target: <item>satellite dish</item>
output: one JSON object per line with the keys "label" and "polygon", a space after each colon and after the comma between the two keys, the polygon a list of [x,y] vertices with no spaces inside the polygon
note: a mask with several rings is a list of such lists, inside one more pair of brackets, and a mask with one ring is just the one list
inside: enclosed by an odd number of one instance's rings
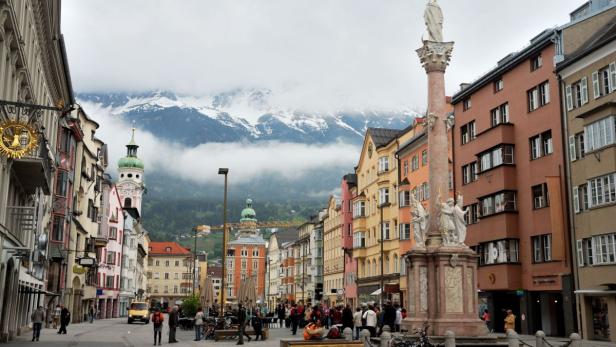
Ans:
{"label": "satellite dish", "polygon": [[41,233],[38,238],[38,249],[42,257],[46,257],[47,252],[48,238],[46,233]]}

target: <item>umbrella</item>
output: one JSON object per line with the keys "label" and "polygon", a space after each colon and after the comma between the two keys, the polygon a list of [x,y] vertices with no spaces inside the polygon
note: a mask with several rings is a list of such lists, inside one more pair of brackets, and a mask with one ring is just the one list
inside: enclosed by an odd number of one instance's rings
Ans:
{"label": "umbrella", "polygon": [[236,298],[238,304],[244,304],[244,296],[245,290],[247,283],[247,279],[245,278],[239,281],[238,285]]}
{"label": "umbrella", "polygon": [[250,276],[247,280],[247,284],[243,294],[244,294],[245,301],[247,302],[250,307],[253,307],[256,303],[257,299],[256,286],[256,279],[254,276]]}
{"label": "umbrella", "polygon": [[207,307],[212,307],[212,306],[214,302],[214,293],[213,282],[211,276],[207,276],[203,282],[202,285],[201,295],[200,299],[202,307],[206,308]]}

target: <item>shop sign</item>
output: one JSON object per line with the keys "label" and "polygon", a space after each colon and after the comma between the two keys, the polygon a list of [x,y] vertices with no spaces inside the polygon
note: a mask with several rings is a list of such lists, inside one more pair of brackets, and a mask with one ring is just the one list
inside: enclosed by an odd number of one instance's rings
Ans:
{"label": "shop sign", "polygon": [[73,273],[78,274],[85,274],[88,270],[85,268],[78,265],[74,265],[73,268]]}
{"label": "shop sign", "polygon": [[400,291],[400,285],[398,284],[386,284],[385,283],[384,288],[385,293],[399,293]]}
{"label": "shop sign", "polygon": [[9,121],[7,122],[0,123],[0,155],[13,159],[17,159],[22,157],[34,149],[37,145],[38,141],[36,133],[30,125],[22,123],[18,121]]}

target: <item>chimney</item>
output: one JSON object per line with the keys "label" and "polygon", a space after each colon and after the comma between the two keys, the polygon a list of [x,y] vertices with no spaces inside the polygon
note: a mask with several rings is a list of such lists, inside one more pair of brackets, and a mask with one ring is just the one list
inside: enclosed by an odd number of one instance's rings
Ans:
{"label": "chimney", "polygon": [[460,83],[460,90],[463,91],[467,89],[470,85],[470,83]]}

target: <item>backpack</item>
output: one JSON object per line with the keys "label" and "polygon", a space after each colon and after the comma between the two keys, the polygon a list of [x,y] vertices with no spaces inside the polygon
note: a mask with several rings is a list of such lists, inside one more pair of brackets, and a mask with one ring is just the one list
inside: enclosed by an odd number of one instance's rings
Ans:
{"label": "backpack", "polygon": [[161,324],[163,319],[162,314],[160,313],[154,313],[152,317],[152,320],[153,324]]}

